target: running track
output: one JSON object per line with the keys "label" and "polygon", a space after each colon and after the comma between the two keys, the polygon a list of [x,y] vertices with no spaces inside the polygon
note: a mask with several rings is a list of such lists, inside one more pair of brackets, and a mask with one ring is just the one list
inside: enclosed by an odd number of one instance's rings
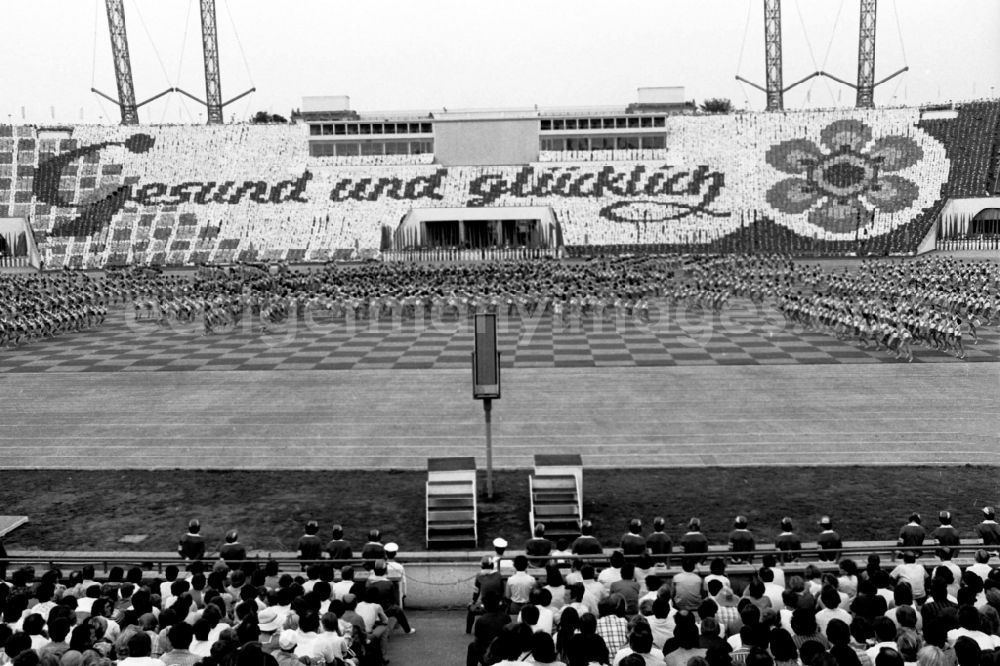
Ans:
{"label": "running track", "polygon": [[[926,464],[1000,464],[1000,364],[975,363],[719,366],[535,368],[519,367],[504,369],[503,399],[494,402],[494,463],[497,468],[529,468],[534,453],[580,452],[587,467],[630,467],[707,465]],[[0,468],[131,469],[174,468],[225,469],[424,468],[428,456],[476,455],[481,468],[486,464],[482,407],[470,397],[470,372],[466,369],[393,370],[161,371],[0,373]]]}

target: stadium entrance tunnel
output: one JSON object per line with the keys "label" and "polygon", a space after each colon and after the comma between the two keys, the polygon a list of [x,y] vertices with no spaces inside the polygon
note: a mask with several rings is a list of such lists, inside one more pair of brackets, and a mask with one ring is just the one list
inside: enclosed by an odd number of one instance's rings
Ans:
{"label": "stadium entrance tunnel", "polygon": [[410,210],[393,233],[390,249],[399,250],[415,248],[513,248],[546,249],[560,247],[562,236],[558,221],[550,206],[509,206],[501,207],[423,208]]}
{"label": "stadium entrance tunnel", "polygon": [[953,198],[948,201],[941,214],[939,235],[940,239],[949,239],[981,234],[994,234],[1000,232],[1000,197],[978,197],[976,198]]}

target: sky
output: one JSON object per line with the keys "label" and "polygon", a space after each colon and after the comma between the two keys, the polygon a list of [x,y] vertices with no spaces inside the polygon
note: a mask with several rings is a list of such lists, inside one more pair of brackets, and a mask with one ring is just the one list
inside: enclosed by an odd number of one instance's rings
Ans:
{"label": "sky", "polygon": [[[254,86],[258,91],[226,107],[225,119],[242,120],[260,110],[287,115],[307,95],[349,95],[352,108],[361,111],[625,105],[635,100],[637,87],[684,86],[686,99],[729,98],[737,108],[763,109],[764,94],[735,80],[735,74],[764,85],[763,0],[511,0],[484,2],[480,0],[216,0],[223,99],[227,100]],[[0,45],[0,122],[118,122],[118,108],[90,92],[90,87],[117,96],[104,0],[0,0],[5,30]],[[1000,96],[1000,0],[880,0],[878,10],[875,77],[879,80],[907,65],[910,70],[876,89],[876,105],[905,105]],[[123,0],[136,96],[140,102],[172,86],[205,98],[198,0]],[[856,81],[859,0],[786,0],[781,4],[785,85],[822,69],[850,82]],[[854,105],[854,89],[819,77],[785,93],[786,109]],[[204,107],[173,93],[140,109],[141,123],[204,123]]]}

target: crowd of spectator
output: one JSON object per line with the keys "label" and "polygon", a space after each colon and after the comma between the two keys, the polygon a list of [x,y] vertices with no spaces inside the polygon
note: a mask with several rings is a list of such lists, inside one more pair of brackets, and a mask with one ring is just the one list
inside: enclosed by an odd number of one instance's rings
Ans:
{"label": "crowd of spectator", "polygon": [[[250,561],[235,529],[228,532],[215,560],[208,559],[199,521],[193,520],[177,546],[184,565],[169,565],[155,579],[139,568],[111,567],[103,581],[98,581],[93,565],[67,575],[54,568],[37,575],[32,567],[16,568],[7,578],[5,565],[0,570],[0,666],[384,666],[389,663],[390,636],[398,628],[403,635],[415,633],[405,614],[406,576],[402,565],[396,561],[397,545],[383,542],[377,530],[370,532],[368,542],[355,551],[335,526],[332,540],[325,546],[317,540],[318,525],[310,521],[299,544],[299,557],[304,560],[301,574],[282,573],[276,560]],[[319,563],[325,553],[333,558]]]}
{"label": "crowd of spectator", "polygon": [[[789,564],[798,560],[802,546],[790,518],[783,519],[774,551],[764,554],[759,569],[755,563],[755,541],[746,516],[737,517],[729,537],[729,556],[711,558],[696,518],[674,548],[663,518],[655,518],[652,533],[643,536],[642,522],[634,519],[603,569],[577,557],[593,553],[585,534],[571,545],[546,541],[543,525],[525,545],[525,553],[507,559],[504,539],[495,540],[496,555],[483,557],[465,629],[474,636],[467,650],[467,666],[525,663],[576,666],[776,666],[991,666],[1000,660],[1000,575],[988,562],[1000,546],[1000,530],[993,508],[985,507],[977,532],[981,542],[965,571],[954,560],[961,545],[949,511],[940,512],[938,526],[928,534],[919,515],[913,513],[899,531],[899,551],[887,567],[878,555],[869,555],[864,568],[840,554],[843,545],[827,516],[821,522],[818,559],[837,563],[836,572],[809,563],[800,574],[786,573]],[[743,588],[727,575],[727,564],[749,565],[752,578]],[[933,560],[919,560],[924,546],[934,546]],[[666,569],[671,555],[681,570]],[[544,564],[544,573],[528,570]]]}

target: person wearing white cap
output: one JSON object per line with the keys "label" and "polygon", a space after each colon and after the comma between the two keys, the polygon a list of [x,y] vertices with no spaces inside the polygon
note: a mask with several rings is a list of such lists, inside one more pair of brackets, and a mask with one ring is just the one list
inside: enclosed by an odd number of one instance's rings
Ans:
{"label": "person wearing white cap", "polygon": [[265,652],[273,652],[279,648],[278,641],[278,634],[280,633],[283,617],[274,607],[269,607],[259,610],[257,616],[260,633],[259,641]]}
{"label": "person wearing white cap", "polygon": [[977,525],[976,530],[977,534],[982,540],[983,547],[995,555],[1000,545],[1000,524],[997,523],[994,508],[986,505],[982,510],[984,516],[982,522]]}
{"label": "person wearing white cap", "polygon": [[301,664],[299,657],[294,653],[297,646],[297,631],[290,629],[285,629],[280,634],[278,640],[278,649],[271,654],[277,661],[279,666],[296,666]]}
{"label": "person wearing white cap", "polygon": [[386,556],[386,575],[388,579],[396,582],[399,592],[399,606],[403,607],[407,592],[406,579],[404,566],[396,560],[399,548],[398,544],[394,542],[390,542],[384,545]]}
{"label": "person wearing white cap", "polygon": [[505,576],[513,575],[514,571],[513,566],[513,561],[509,558],[505,558],[504,553],[509,543],[503,537],[498,537],[493,540],[492,544],[494,548],[495,554],[491,557],[491,561],[494,568]]}

